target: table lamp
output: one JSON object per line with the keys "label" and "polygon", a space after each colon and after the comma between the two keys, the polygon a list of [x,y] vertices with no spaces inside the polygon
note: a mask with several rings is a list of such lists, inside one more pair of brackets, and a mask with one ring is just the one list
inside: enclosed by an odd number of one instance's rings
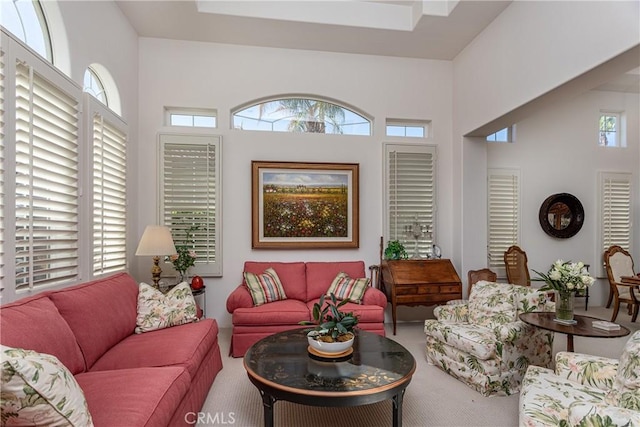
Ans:
{"label": "table lamp", "polygon": [[172,238],[170,229],[166,226],[150,225],[146,227],[138,246],[135,255],[140,256],[153,256],[153,265],[151,271],[154,285],[157,289],[159,286],[159,282],[162,271],[159,265],[160,256],[171,255],[177,254],[177,252]]}

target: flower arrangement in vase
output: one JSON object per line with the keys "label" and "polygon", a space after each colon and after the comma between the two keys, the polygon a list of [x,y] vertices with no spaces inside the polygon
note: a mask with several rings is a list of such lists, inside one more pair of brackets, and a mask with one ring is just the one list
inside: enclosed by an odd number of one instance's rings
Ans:
{"label": "flower arrangement in vase", "polygon": [[553,263],[549,270],[546,274],[533,270],[539,277],[533,280],[545,282],[545,285],[540,288],[540,290],[553,290],[557,292],[556,311],[556,319],[563,321],[573,321],[573,299],[576,293],[584,291],[596,281],[589,273],[584,263],[578,262],[564,261],[560,259]]}
{"label": "flower arrangement in vase", "polygon": [[169,261],[173,264],[174,269],[179,273],[179,284],[183,281],[187,281],[187,270],[194,265],[198,254],[192,249],[195,242],[193,238],[194,232],[198,230],[200,226],[192,226],[187,229],[185,238],[182,242],[182,244],[176,245],[177,254],[172,255],[167,257]]}

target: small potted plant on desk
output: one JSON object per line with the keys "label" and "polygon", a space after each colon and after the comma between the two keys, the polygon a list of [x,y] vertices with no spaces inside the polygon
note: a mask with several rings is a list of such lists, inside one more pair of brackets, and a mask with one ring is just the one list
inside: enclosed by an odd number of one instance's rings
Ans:
{"label": "small potted plant on desk", "polygon": [[398,240],[394,240],[388,242],[387,246],[384,252],[384,259],[389,260],[403,260],[408,258],[408,255],[403,244]]}
{"label": "small potted plant on desk", "polygon": [[348,302],[348,300],[342,300],[339,304],[333,292],[325,306],[325,295],[321,296],[319,302],[314,304],[313,309],[313,321],[301,321],[300,325],[315,325],[315,328],[307,334],[309,345],[321,355],[333,356],[345,354],[352,346],[354,341],[355,335],[353,331],[358,322],[358,317],[351,312],[347,313],[340,311],[340,308]]}

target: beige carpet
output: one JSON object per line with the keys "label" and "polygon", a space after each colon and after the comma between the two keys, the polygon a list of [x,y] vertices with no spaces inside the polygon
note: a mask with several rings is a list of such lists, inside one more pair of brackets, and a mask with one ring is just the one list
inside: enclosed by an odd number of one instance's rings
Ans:
{"label": "beige carpet", "polygon": [[[446,426],[518,426],[518,395],[506,397],[484,397],[435,367],[427,364],[424,352],[424,337],[421,322],[398,323],[398,334],[393,336],[388,326],[386,335],[404,345],[416,358],[417,368],[411,383],[406,390],[403,408],[404,427]],[[263,426],[262,402],[258,390],[249,382],[241,360],[226,356],[229,349],[230,329],[221,329],[220,338],[224,367],[215,380],[202,411],[202,421],[197,426],[230,425],[244,427]],[[344,408],[322,408],[295,404],[283,401],[275,403],[274,415],[275,425],[285,427],[360,427],[391,426],[391,401],[358,407]],[[611,357],[618,357],[627,339],[595,339],[574,337],[575,351]],[[580,313],[609,320],[612,310],[601,307],[590,307],[588,311],[576,310]],[[617,321],[634,331],[640,329],[637,324],[632,324],[628,315],[620,312]],[[557,333],[554,348],[556,352],[566,348],[566,336]]]}

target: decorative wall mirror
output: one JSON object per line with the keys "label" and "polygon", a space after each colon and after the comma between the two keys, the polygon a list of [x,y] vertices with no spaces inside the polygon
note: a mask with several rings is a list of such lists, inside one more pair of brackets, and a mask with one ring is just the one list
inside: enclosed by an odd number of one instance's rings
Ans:
{"label": "decorative wall mirror", "polygon": [[549,196],[540,207],[539,216],[539,221],[542,228],[548,235],[559,238],[569,238],[577,234],[583,225],[584,219],[584,210],[580,201],[574,196],[568,193],[560,193]]}

